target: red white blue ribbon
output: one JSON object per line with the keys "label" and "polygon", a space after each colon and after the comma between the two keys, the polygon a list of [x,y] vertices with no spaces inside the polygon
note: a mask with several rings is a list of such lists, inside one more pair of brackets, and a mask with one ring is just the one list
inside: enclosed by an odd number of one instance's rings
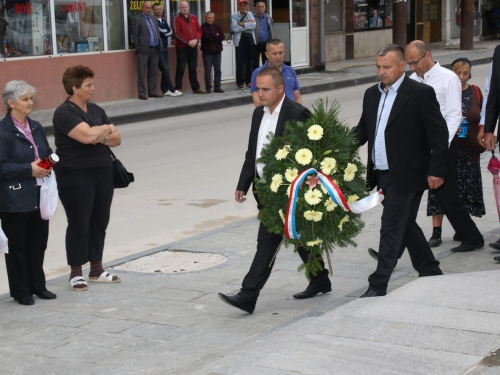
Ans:
{"label": "red white blue ribbon", "polygon": [[384,200],[384,196],[382,190],[380,190],[375,194],[370,195],[362,199],[351,204],[349,204],[341,190],[329,176],[313,168],[310,168],[299,173],[292,183],[290,190],[290,195],[287,208],[284,227],[285,237],[291,239],[299,239],[300,237],[296,230],[295,217],[295,212],[297,204],[298,193],[303,182],[308,175],[316,173],[322,184],[324,186],[334,203],[348,211],[355,213],[360,213],[368,210],[374,207]]}

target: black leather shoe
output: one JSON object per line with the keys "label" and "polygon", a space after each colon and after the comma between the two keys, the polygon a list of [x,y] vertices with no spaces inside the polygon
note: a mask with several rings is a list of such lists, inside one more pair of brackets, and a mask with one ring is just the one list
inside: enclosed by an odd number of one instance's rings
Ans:
{"label": "black leather shoe", "polygon": [[55,299],[57,298],[56,294],[53,293],[47,290],[46,291],[39,293],[33,293],[41,299],[49,300],[50,299]]}
{"label": "black leather shoe", "polygon": [[428,245],[431,247],[439,247],[442,242],[441,236],[437,238],[430,238],[428,241]]}
{"label": "black leather shoe", "polygon": [[14,296],[14,300],[18,302],[19,304],[24,305],[34,305],[35,303],[35,301],[32,296],[24,296],[26,297],[16,298]]}
{"label": "black leather shoe", "polygon": [[224,93],[225,91],[220,88],[215,88],[214,91],[214,93]]}
{"label": "black leather shoe", "polygon": [[463,242],[462,241],[462,240],[461,236],[457,233],[455,233],[455,235],[453,237],[453,241]]}
{"label": "black leather shoe", "polygon": [[311,298],[315,296],[319,293],[327,293],[332,291],[331,284],[331,283],[328,279],[328,282],[319,283],[315,283],[311,282],[308,286],[305,291],[293,295],[294,298],[299,299],[304,299]]}
{"label": "black leather shoe", "polygon": [[253,303],[244,299],[241,295],[238,294],[233,296],[227,296],[221,293],[218,293],[218,295],[222,301],[223,301],[230,305],[238,308],[242,310],[251,314],[252,314],[255,308],[255,302]]}
{"label": "black leather shoe", "polygon": [[374,297],[385,296],[386,294],[386,292],[377,292],[369,288],[364,294],[359,297],[360,298]]}
{"label": "black leather shoe", "polygon": [[489,245],[489,247],[494,249],[496,250],[500,250],[500,239],[496,241],[497,242],[491,243]]}
{"label": "black leather shoe", "polygon": [[369,254],[373,259],[378,261],[378,252],[371,248],[368,248],[368,252]]}
{"label": "black leather shoe", "polygon": [[494,260],[498,262],[500,262],[500,256],[496,256],[498,257],[494,257]]}
{"label": "black leather shoe", "polygon": [[455,253],[460,252],[468,252],[484,247],[484,242],[480,242],[482,243],[474,244],[469,244],[463,243],[460,245],[456,247],[451,249],[451,252]]}

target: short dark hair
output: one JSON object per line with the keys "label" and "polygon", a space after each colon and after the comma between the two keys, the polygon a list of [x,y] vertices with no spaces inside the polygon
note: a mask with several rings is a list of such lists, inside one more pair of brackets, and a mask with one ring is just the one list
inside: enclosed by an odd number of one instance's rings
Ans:
{"label": "short dark hair", "polygon": [[152,6],[153,10],[156,6],[158,7],[162,7],[162,4],[160,3],[154,3]]}
{"label": "short dark hair", "polygon": [[257,77],[266,76],[271,76],[274,84],[276,88],[281,85],[284,85],[284,80],[281,72],[277,69],[273,67],[267,67],[263,69],[258,73]]}
{"label": "short dark hair", "polygon": [[275,46],[279,46],[277,45],[281,44],[285,45],[284,44],[280,39],[274,38],[275,39],[270,39],[266,44],[266,52],[268,48],[268,47],[272,45]]}
{"label": "short dark hair", "polygon": [[211,15],[215,15],[213,11],[209,11],[205,13],[205,17]]}
{"label": "short dark hair", "polygon": [[82,84],[85,79],[94,77],[94,72],[88,67],[81,65],[71,67],[67,68],[63,75],[63,80],[62,80],[65,90],[68,95],[74,95],[73,87],[80,88]]}
{"label": "short dark hair", "polygon": [[405,59],[404,49],[399,45],[395,44],[388,44],[380,49],[377,54],[377,56],[385,56],[390,52],[395,52],[399,63],[401,63],[406,60]]}

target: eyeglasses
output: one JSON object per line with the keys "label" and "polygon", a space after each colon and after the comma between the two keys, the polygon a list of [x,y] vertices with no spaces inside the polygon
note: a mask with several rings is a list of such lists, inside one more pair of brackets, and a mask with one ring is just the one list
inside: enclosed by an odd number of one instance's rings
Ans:
{"label": "eyeglasses", "polygon": [[425,54],[424,52],[424,56],[423,54],[418,60],[412,62],[408,62],[407,60],[407,62],[409,66],[414,66],[418,65],[418,64],[420,61],[421,60],[425,57],[427,52]]}

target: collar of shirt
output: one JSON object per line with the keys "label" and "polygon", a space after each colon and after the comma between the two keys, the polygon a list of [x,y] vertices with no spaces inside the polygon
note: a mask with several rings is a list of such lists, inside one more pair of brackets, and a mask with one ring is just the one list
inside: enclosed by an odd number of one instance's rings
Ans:
{"label": "collar of shirt", "polygon": [[269,115],[273,116],[276,112],[277,113],[279,114],[285,97],[285,95],[283,95],[283,97],[280,102],[274,110],[272,114],[270,112],[268,107],[264,107],[264,114],[269,113]]}
{"label": "collar of shirt", "polygon": [[435,61],[435,64],[428,72],[424,73],[424,77],[423,78],[417,75],[416,76],[417,79],[416,80],[420,82],[424,82],[431,77],[439,72],[439,70],[441,67],[438,61]]}
{"label": "collar of shirt", "polygon": [[[392,85],[391,85],[387,92],[392,89],[393,91],[394,89],[397,94],[397,92],[405,77],[405,74],[404,74]],[[385,89],[385,85],[381,82],[378,87],[380,92],[383,94],[386,93]]]}

